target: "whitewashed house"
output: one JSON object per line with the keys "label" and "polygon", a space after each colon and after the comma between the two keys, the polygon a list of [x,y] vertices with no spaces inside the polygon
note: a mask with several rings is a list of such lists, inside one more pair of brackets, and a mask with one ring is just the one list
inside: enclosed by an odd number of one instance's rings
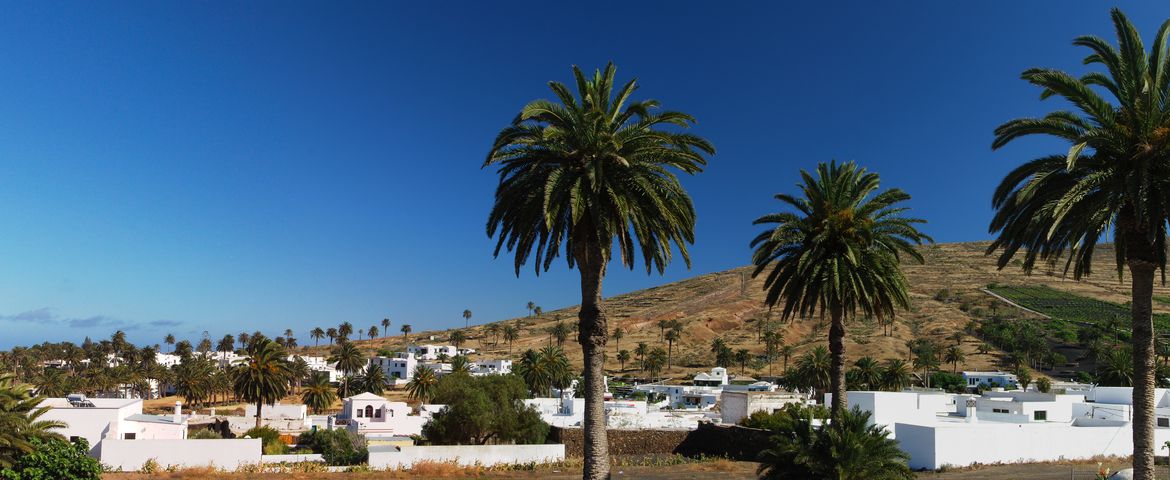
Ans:
{"label": "whitewashed house", "polygon": [[401,436],[420,435],[422,427],[429,418],[410,414],[412,409],[404,402],[391,402],[380,396],[368,392],[349,397],[344,399],[341,413],[332,418],[334,427],[343,427],[358,434],[381,436]]}
{"label": "whitewashed house", "polygon": [[449,345],[444,346],[434,345],[410,345],[407,349],[407,353],[413,354],[417,360],[430,361],[437,360],[444,355],[449,358],[457,356],[459,353],[456,347]]}
{"label": "whitewashed house", "polygon": [[789,404],[805,404],[808,400],[808,395],[801,393],[757,391],[730,391],[726,390],[721,394],[720,405],[720,411],[722,423],[727,424],[737,424],[745,418],[756,412],[762,411],[772,413],[782,409]]}
{"label": "whitewashed house", "polygon": [[142,399],[117,399],[87,398],[82,395],[71,395],[65,398],[47,398],[39,404],[50,408],[40,419],[65,422],[66,427],[53,430],[70,440],[75,437],[85,438],[91,446],[91,454],[99,450],[101,441],[108,439],[131,440],[160,439],[185,439],[187,434],[187,419],[182,415],[181,406],[177,401],[173,415],[147,415],[142,413]]}
{"label": "whitewashed house", "polygon": [[1013,389],[1018,387],[1018,379],[1016,375],[1007,372],[997,371],[965,371],[961,374],[968,389],[973,390],[978,386],[982,384],[991,387],[999,387]]}
{"label": "whitewashed house", "polygon": [[413,353],[405,352],[397,352],[394,357],[389,357],[377,356],[370,359],[369,364],[375,365],[383,370],[387,378],[396,384],[404,383],[412,379],[413,373],[419,362]]}
{"label": "whitewashed house", "polygon": [[471,374],[478,376],[482,375],[509,374],[512,370],[512,360],[504,359],[499,359],[495,360],[482,360],[471,363]]}

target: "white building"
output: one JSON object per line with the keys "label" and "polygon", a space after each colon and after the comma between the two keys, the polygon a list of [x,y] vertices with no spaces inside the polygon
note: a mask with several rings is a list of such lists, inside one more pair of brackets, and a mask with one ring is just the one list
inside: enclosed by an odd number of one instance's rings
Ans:
{"label": "white building", "polygon": [[504,359],[499,359],[495,360],[482,360],[471,363],[471,371],[472,375],[478,375],[509,374],[512,370],[512,360]]}
{"label": "white building", "polygon": [[420,435],[423,426],[429,418],[421,416],[410,415],[411,409],[405,402],[391,402],[380,396],[368,392],[343,399],[343,411],[334,418],[334,425],[360,434],[382,436],[401,436]]}
{"label": "white building", "polygon": [[727,424],[737,424],[745,418],[756,412],[761,411],[772,413],[777,411],[792,403],[801,404],[807,403],[809,396],[801,393],[783,392],[751,391],[725,391],[721,394],[720,405],[720,411],[722,423]]}
{"label": "white building", "polygon": [[[308,418],[307,411],[307,406],[302,404],[280,404],[279,402],[272,405],[265,405],[261,410],[262,419],[267,420],[299,420],[303,422]],[[245,406],[245,417],[254,419],[256,415],[256,404],[250,403]]]}
{"label": "white building", "polygon": [[178,355],[156,352],[155,357],[155,363],[164,367],[169,368],[177,366],[181,364],[181,359]]}
{"label": "white building", "polygon": [[406,353],[413,354],[417,360],[431,361],[436,360],[445,355],[447,358],[456,357],[459,353],[456,347],[448,345],[444,346],[432,345],[409,345]]}
{"label": "white building", "polygon": [[182,414],[180,405],[176,402],[175,412],[171,415],[147,415],[142,413],[142,399],[113,399],[87,398],[81,395],[71,395],[66,398],[47,398],[39,405],[51,407],[41,418],[42,420],[61,421],[68,426],[53,430],[69,439],[76,437],[85,438],[91,446],[91,454],[98,451],[100,442],[106,439],[133,440],[156,439],[185,439],[187,434],[187,419]]}
{"label": "white building", "polygon": [[382,369],[387,377],[393,382],[398,383],[409,381],[412,377],[414,371],[418,364],[418,360],[413,353],[408,353],[399,352],[393,357],[386,357],[380,356],[374,357],[369,360],[369,364],[375,365]]}
{"label": "white building", "polygon": [[968,389],[972,390],[976,387],[982,384],[992,387],[1013,388],[1018,388],[1018,379],[1016,375],[1010,373],[999,371],[965,371],[961,373]]}
{"label": "white building", "polygon": [[729,377],[726,368],[720,367],[714,367],[710,373],[700,373],[695,375],[692,381],[694,386],[721,387],[729,384]]}

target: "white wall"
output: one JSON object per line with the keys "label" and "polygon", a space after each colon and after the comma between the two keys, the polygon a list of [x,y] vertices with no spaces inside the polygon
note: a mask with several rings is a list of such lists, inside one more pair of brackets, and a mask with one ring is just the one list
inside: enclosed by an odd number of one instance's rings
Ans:
{"label": "white wall", "polygon": [[150,459],[154,459],[160,466],[195,467],[212,466],[233,470],[244,464],[260,464],[262,457],[261,439],[217,439],[157,440],[120,440],[106,439],[101,446],[100,462],[115,470],[136,471]]}
{"label": "white wall", "polygon": [[[264,405],[261,411],[262,419],[298,419],[303,421],[307,415],[307,408],[305,405],[293,404],[278,404],[272,405]],[[256,404],[249,404],[246,406],[245,417],[255,418],[256,408]]]}
{"label": "white wall", "polygon": [[[916,425],[897,423],[895,428],[901,448],[911,456],[909,464],[912,469],[936,469],[945,465],[960,467],[978,463],[1010,463],[1048,461],[1067,459],[1085,459],[1100,455],[1130,455],[1132,451],[1132,432],[1131,427],[1113,422],[1107,426],[1075,426],[1051,423],[1008,424],[985,422],[976,424]],[[1154,445],[1160,446],[1170,438],[1170,429],[1156,429]]]}
{"label": "white wall", "polygon": [[454,462],[466,466],[479,465],[486,466],[531,463],[544,463],[560,461],[565,458],[565,446],[561,444],[544,444],[540,445],[466,445],[444,446],[416,446],[396,447],[387,445],[370,447],[369,466],[376,469],[397,468],[408,468],[417,462],[431,461],[438,462]]}

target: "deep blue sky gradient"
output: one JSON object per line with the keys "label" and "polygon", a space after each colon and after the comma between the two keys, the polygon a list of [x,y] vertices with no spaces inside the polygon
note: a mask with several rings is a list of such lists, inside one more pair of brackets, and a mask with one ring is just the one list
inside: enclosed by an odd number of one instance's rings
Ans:
{"label": "deep blue sky gradient", "polygon": [[[0,309],[0,346],[107,336],[122,327],[133,341],[157,343],[167,331],[190,339],[260,329],[273,334],[292,327],[306,343],[308,329],[350,321],[363,328],[386,316],[419,330],[462,325],[461,312],[470,307],[476,323],[523,315],[529,299],[550,310],[578,302],[577,274],[559,263],[547,274],[513,276],[510,258],[493,259],[484,226],[497,176],[480,167],[494,134],[529,100],[548,97],[547,80],[569,81],[572,63],[591,69],[615,60],[620,82],[637,75],[642,86],[637,95],[698,117],[695,133],[710,139],[719,150],[706,172],[684,180],[699,210],[693,269],[676,262],[663,277],[613,268],[604,289],[610,295],[747,264],[753,219],[778,207],[771,194],[794,190],[798,171],[829,159],[856,160],[912,194],[914,213],[929,220],[926,230],[940,242],[987,240],[991,190],[1006,171],[1024,160],[1065,148],[1055,143],[1028,139],[996,153],[990,150],[993,128],[1005,120],[1058,108],[1017,77],[1028,66],[1052,66],[1082,73],[1084,52],[1069,45],[1075,35],[1093,33],[1112,39],[1107,4],[1094,2],[840,2],[833,6],[776,2],[617,2],[584,8],[572,2],[277,2],[40,2],[8,5],[0,19]],[[1170,2],[1122,2],[1147,39],[1170,13]]]}

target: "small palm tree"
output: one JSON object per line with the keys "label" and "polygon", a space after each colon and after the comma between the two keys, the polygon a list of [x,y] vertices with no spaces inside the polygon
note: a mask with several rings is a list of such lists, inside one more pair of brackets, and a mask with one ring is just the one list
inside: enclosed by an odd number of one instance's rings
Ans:
{"label": "small palm tree", "polygon": [[465,309],[462,314],[462,316],[465,320],[465,328],[469,327],[469,321],[472,317],[473,314],[471,310],[467,309]]}
{"label": "small palm tree", "polygon": [[343,373],[342,388],[342,394],[343,398],[348,397],[348,389],[349,377],[354,373],[360,370],[365,363],[363,356],[357,348],[350,342],[343,339],[338,347],[333,352],[329,359],[330,362],[336,363],[338,369]]}
{"label": "small palm tree", "polygon": [[735,361],[741,365],[741,374],[746,372],[746,363],[751,359],[750,351],[747,349],[738,349],[735,353]]}
{"label": "small palm tree", "polygon": [[457,351],[461,346],[467,339],[467,337],[463,330],[454,330],[449,336],[449,340],[455,347]]}
{"label": "small palm tree", "polygon": [[368,328],[367,331],[368,334],[370,339],[372,340],[378,336],[379,331],[377,326],[373,325]]}
{"label": "small palm tree", "polygon": [[536,304],[532,301],[527,302],[527,303],[526,307],[528,311],[528,315],[530,318],[533,314],[533,309],[534,311]]}
{"label": "small palm tree", "polygon": [[360,378],[361,388],[365,391],[377,395],[381,395],[388,385],[389,381],[381,367],[373,363],[369,363]]}
{"label": "small palm tree", "polygon": [[620,350],[615,358],[620,362],[621,368],[622,373],[625,371],[625,366],[624,368],[625,363],[629,361],[631,357],[629,350]]}
{"label": "small palm tree", "polygon": [[433,395],[438,382],[438,378],[433,370],[424,365],[417,365],[415,369],[412,373],[412,377],[406,387],[409,397],[424,403]]}
{"label": "small palm tree", "polygon": [[957,365],[965,360],[965,355],[961,348],[957,345],[951,345],[944,354],[944,362],[953,364],[953,373],[957,373]]}
{"label": "small palm tree", "polygon": [[172,346],[176,343],[176,339],[174,335],[169,333],[165,336],[164,340],[164,344],[165,343]]}
{"label": "small palm tree", "polygon": [[349,322],[342,322],[337,329],[337,334],[339,339],[348,340],[349,336],[353,334],[353,325]]}
{"label": "small palm tree", "polygon": [[754,276],[767,272],[765,279],[766,303],[769,308],[782,305],[782,318],[811,317],[819,310],[827,312],[830,319],[829,343],[832,362],[831,389],[833,418],[846,408],[845,361],[845,322],[858,314],[874,318],[893,317],[896,308],[909,308],[908,284],[899,266],[903,255],[922,263],[923,259],[913,246],[931,240],[914,226],[925,221],[901,215],[908,209],[899,204],[911,197],[897,188],[878,192],[880,177],[851,162],[838,165],[835,161],[818,165],[815,176],[802,170],[802,198],[784,194],[775,196],[793,212],[772,213],[758,218],[753,224],[773,225],[752,239]]}
{"label": "small palm tree", "polygon": [[314,346],[319,345],[319,340],[325,337],[326,332],[320,327],[316,327],[310,331],[310,337],[314,339]]}
{"label": "small palm tree", "polygon": [[292,378],[285,350],[269,339],[262,339],[251,346],[248,351],[248,359],[234,370],[234,393],[245,402],[254,402],[257,406],[255,427],[260,428],[262,419],[261,411],[264,404],[273,404],[288,393],[288,385]]}
{"label": "small palm tree", "polygon": [[468,358],[464,355],[457,355],[451,359],[451,373],[456,374],[471,375],[471,364]]}
{"label": "small palm tree", "polygon": [[620,351],[620,341],[624,338],[625,334],[624,329],[620,327],[615,327],[611,337],[615,342],[615,351]]}
{"label": "small palm tree", "polygon": [[805,409],[787,422],[770,438],[774,446],[761,452],[761,462],[757,472],[762,479],[819,478],[846,480],[911,480],[916,477],[907,464],[910,457],[899,448],[897,441],[889,438],[884,426],[869,422],[871,413],[855,407],[851,410],[846,410],[837,416],[831,425],[823,423],[815,427],[810,409]]}
{"label": "small palm tree", "polygon": [[383,335],[388,335],[390,331],[391,320],[387,317],[383,319],[382,319],[381,323]]}
{"label": "small palm tree", "polygon": [[899,391],[910,384],[910,379],[911,373],[909,367],[904,360],[896,359],[887,359],[883,367],[881,383],[883,389],[891,391]]}
{"label": "small palm tree", "polygon": [[338,332],[336,328],[327,328],[326,335],[328,336],[330,345],[334,345],[334,340],[338,338]]}
{"label": "small palm tree", "polygon": [[854,364],[854,368],[852,371],[857,381],[864,390],[875,390],[881,387],[882,379],[882,371],[878,361],[868,355],[857,360]]}
{"label": "small palm tree", "polygon": [[320,414],[330,408],[336,399],[336,395],[332,386],[329,382],[327,374],[321,373],[311,375],[310,381],[305,385],[301,395],[302,401],[314,414]]}
{"label": "small palm tree", "polygon": [[498,337],[502,327],[497,323],[493,323],[485,326],[485,335],[490,335],[493,339],[493,345],[498,344]]}
{"label": "small palm tree", "polygon": [[409,342],[409,335],[412,331],[412,326],[409,324],[403,324],[400,328],[400,330],[406,340]]}
{"label": "small palm tree", "polygon": [[508,343],[509,347],[509,357],[512,350],[513,342],[519,338],[519,330],[515,326],[511,325],[506,325],[503,330],[503,336],[504,340]]}

